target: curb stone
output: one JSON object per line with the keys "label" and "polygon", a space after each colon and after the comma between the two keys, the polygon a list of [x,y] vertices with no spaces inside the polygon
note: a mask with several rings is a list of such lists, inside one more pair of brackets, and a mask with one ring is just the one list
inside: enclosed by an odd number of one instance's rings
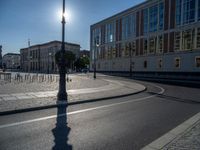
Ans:
{"label": "curb stone", "polygon": [[160,137],[149,144],[142,148],[142,150],[154,150],[163,149],[167,149],[167,146],[171,143],[176,140],[178,140],[178,138],[183,136],[186,132],[190,132],[188,131],[193,128],[198,121],[200,121],[200,112],[198,113],[182,123],[182,124],[179,125],[168,132]]}
{"label": "curb stone", "polygon": [[146,91],[146,86],[144,89],[136,92],[122,95],[114,96],[106,97],[102,98],[92,99],[82,101],[70,102],[68,104],[65,102],[63,103],[62,101],[61,103],[59,102],[56,104],[47,105],[35,107],[26,108],[22,109],[12,110],[1,112],[0,111],[0,116],[10,115],[12,114],[21,113],[28,112],[32,111],[41,110],[52,108],[60,107],[64,106],[68,106],[72,105],[81,104],[87,103],[100,101],[112,99],[116,98],[120,98],[129,96],[133,95]]}

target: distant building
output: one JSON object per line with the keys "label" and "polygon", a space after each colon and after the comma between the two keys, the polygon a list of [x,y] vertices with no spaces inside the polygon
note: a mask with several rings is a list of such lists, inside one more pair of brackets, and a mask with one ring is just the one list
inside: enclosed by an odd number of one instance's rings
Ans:
{"label": "distant building", "polygon": [[[60,49],[61,51],[61,46],[62,42],[58,41],[53,41],[46,43],[42,44],[34,45],[27,48],[20,49],[21,61],[21,65],[22,71],[27,72],[35,72],[50,73],[54,73],[58,72],[58,68],[55,62],[55,55]],[[80,56],[80,46],[79,44],[69,43],[65,43],[65,50],[67,51],[71,51],[75,54],[76,58],[79,58]]]}
{"label": "distant building", "polygon": [[161,75],[165,77],[168,75],[180,76],[184,75],[188,77],[188,78],[193,75],[199,78],[200,70],[200,0],[148,0],[126,10],[112,16],[92,25],[90,31],[91,39],[90,48],[91,56],[90,54],[91,62],[90,69],[94,70],[94,64],[96,64],[96,71],[109,72],[133,73],[135,75],[157,75]]}
{"label": "distant building", "polygon": [[20,69],[20,54],[12,53],[8,53],[4,55],[2,61],[4,66],[8,69]]}
{"label": "distant building", "polygon": [[0,44],[0,68],[2,68],[2,46]]}
{"label": "distant building", "polygon": [[88,56],[90,59],[90,51],[88,50],[81,50],[80,53],[80,57]]}

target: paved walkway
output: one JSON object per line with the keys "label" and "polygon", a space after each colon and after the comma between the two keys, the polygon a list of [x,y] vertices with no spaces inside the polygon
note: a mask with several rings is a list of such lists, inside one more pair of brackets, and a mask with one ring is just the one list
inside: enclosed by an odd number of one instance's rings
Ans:
{"label": "paved walkway", "polygon": [[199,150],[200,148],[200,113],[198,113],[178,126],[167,133],[151,143],[143,148],[142,150]]}
{"label": "paved walkway", "polygon": [[[90,101],[100,99],[98,100],[103,99],[122,96],[133,94],[146,90],[144,89],[146,88],[142,85],[134,82],[131,82],[107,79],[98,79],[94,80],[93,78],[89,77],[86,75],[81,76],[77,75],[73,75],[72,77],[71,75],[72,81],[67,85],[71,84],[71,89],[67,90],[68,96],[68,102],[71,103],[78,103],[86,101]],[[12,83],[9,84],[5,84],[7,85],[0,87],[5,90],[7,89],[5,88],[12,89],[11,91],[7,90],[7,94],[2,94],[0,91],[0,113],[12,111],[16,110],[32,108],[49,106],[56,105],[57,105],[57,100],[56,96],[58,92],[58,90],[49,90],[49,88],[48,87],[46,92],[44,88],[43,89],[40,93],[36,87],[40,88],[41,83],[35,84],[36,83],[30,84],[28,84],[30,87],[33,86],[33,90],[29,89],[28,92],[22,92],[26,87],[26,83],[20,83],[14,86],[19,89],[14,90]],[[76,85],[77,81],[83,83],[81,84]],[[52,84],[56,85],[59,83],[54,83]],[[22,91],[17,93],[16,93],[16,91],[20,91]],[[84,87],[85,85],[85,88],[81,88]],[[48,83],[51,84],[53,83]]]}
{"label": "paved walkway", "polygon": [[200,120],[192,126],[193,127],[185,131],[182,135],[182,136],[179,137],[167,145],[162,149],[167,150],[173,150],[177,149],[182,150],[199,150],[200,148]]}

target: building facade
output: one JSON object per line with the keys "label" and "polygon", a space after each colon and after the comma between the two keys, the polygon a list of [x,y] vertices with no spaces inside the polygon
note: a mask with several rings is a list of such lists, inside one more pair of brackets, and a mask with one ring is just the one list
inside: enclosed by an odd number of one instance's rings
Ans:
{"label": "building facade", "polygon": [[91,53],[90,57],[91,61],[90,69],[93,70],[96,61],[96,70],[99,71],[134,72],[134,74],[153,73],[172,73],[176,74],[185,73],[200,73],[200,0],[149,0],[101,21],[91,26],[90,31],[91,36],[90,43]]}
{"label": "building facade", "polygon": [[4,66],[8,69],[20,69],[20,54],[12,53],[8,53],[4,55],[3,58],[2,62],[3,66]]}
{"label": "building facade", "polygon": [[2,46],[0,44],[0,70],[3,66],[2,65]]}
{"label": "building facade", "polygon": [[[47,43],[36,45],[34,45],[27,48],[20,49],[21,59],[21,65],[22,71],[27,72],[31,72],[50,73],[54,73],[58,72],[58,68],[55,62],[55,53],[62,49],[61,48],[62,42],[58,41],[52,41]],[[67,51],[71,51],[75,54],[76,58],[79,58],[80,54],[80,45],[71,43],[65,43],[65,50]]]}

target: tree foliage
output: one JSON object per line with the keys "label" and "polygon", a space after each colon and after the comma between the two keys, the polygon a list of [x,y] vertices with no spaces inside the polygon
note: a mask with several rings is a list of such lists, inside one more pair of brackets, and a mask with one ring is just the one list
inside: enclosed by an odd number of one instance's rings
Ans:
{"label": "tree foliage", "polygon": [[[65,60],[64,62],[66,67],[70,68],[72,65],[73,61],[75,61],[76,57],[75,59],[75,54],[73,52],[69,51],[65,51],[64,54],[64,59],[65,57],[64,61]],[[55,55],[55,60],[59,67],[61,65],[62,61],[62,51],[58,51]]]}
{"label": "tree foliage", "polygon": [[89,58],[88,56],[84,56],[86,57],[81,57],[78,59],[77,60],[75,63],[76,68],[79,69],[87,68],[87,67],[89,64],[90,63]]}

